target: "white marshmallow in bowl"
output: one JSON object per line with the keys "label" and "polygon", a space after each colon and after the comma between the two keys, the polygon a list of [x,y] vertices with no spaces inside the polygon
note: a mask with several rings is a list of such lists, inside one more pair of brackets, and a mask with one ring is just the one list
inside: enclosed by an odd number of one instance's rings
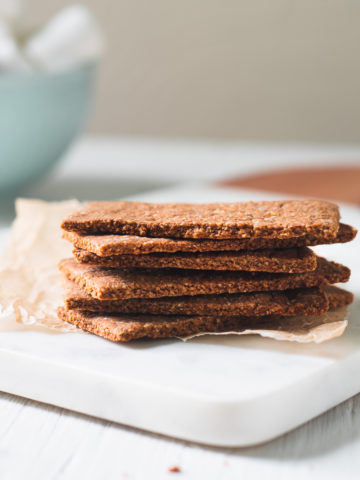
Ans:
{"label": "white marshmallow in bowl", "polygon": [[27,59],[36,67],[45,70],[57,70],[67,68],[99,58],[103,50],[103,38],[94,16],[91,13],[85,6],[79,4],[75,4],[65,8],[51,19],[44,27],[28,39],[24,47],[24,53]]}

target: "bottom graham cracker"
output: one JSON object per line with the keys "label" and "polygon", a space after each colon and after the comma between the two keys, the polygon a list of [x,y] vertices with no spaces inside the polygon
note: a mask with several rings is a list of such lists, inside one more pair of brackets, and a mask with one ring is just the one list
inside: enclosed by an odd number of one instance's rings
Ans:
{"label": "bottom graham cracker", "polygon": [[[162,338],[191,336],[204,333],[231,331],[255,333],[260,330],[282,331],[292,334],[297,331],[299,335],[310,331],[327,323],[326,314],[317,316],[306,317],[302,316],[286,317],[274,315],[262,317],[229,316],[225,317],[213,316],[168,316],[117,314],[110,315],[79,310],[67,310],[63,307],[59,307],[58,312],[59,318],[91,333],[116,342],[125,342],[141,338]],[[351,303],[353,294],[333,286],[327,288],[330,309],[338,308]],[[342,329],[341,325],[337,325],[336,332],[328,335],[326,339],[332,338],[342,333],[346,327],[345,322]]]}

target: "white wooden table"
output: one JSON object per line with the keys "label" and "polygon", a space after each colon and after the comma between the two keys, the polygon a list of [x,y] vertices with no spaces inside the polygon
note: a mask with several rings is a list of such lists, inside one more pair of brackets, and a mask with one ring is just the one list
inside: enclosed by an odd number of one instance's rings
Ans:
{"label": "white wooden table", "polygon": [[[294,431],[265,445],[246,449],[224,449],[205,447],[165,438],[9,395],[0,393],[0,480],[27,479],[98,479],[166,479],[175,476],[186,479],[291,478],[295,480],[304,478],[319,479],[358,478],[360,467],[360,395],[350,400]],[[337,163],[340,158],[350,164],[359,164],[360,148],[299,146],[193,143],[118,140],[101,138],[95,139],[88,138],[80,142],[52,176],[23,191],[22,195],[54,200],[72,197],[83,199],[113,199],[182,182],[210,181],[238,173],[293,164]],[[5,240],[13,212],[10,200],[2,200],[0,210],[0,242]],[[179,466],[180,473],[168,472],[171,466]]]}

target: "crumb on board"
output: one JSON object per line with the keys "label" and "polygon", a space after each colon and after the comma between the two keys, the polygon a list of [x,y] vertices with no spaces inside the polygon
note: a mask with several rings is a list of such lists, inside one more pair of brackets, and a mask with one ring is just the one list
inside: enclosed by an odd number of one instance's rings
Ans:
{"label": "crumb on board", "polygon": [[180,468],[177,466],[171,466],[173,467],[169,467],[168,470],[171,473],[177,473],[181,472]]}

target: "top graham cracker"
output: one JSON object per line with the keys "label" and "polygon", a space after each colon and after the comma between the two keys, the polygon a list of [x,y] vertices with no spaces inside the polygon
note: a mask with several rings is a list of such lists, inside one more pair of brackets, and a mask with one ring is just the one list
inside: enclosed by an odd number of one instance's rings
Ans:
{"label": "top graham cracker", "polygon": [[238,238],[288,238],[306,235],[320,235],[324,238],[332,239],[336,237],[339,227],[339,214],[338,207],[333,203],[317,200],[294,200],[292,201],[275,201],[199,204],[160,204],[137,202],[91,202],[84,205],[82,209],[65,218],[61,226],[64,230],[92,234],[117,234],[156,237],[225,239]]}

